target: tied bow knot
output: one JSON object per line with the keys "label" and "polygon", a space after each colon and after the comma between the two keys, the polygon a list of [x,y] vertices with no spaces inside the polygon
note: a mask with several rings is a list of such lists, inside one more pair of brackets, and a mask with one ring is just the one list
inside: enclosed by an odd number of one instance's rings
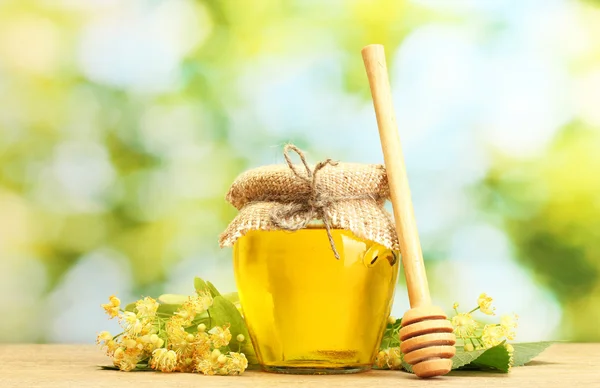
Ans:
{"label": "tied bow knot", "polygon": [[[333,204],[336,199],[319,190],[317,178],[319,172],[328,165],[337,166],[338,162],[327,159],[319,163],[311,170],[306,160],[304,153],[294,145],[289,144],[284,147],[284,155],[287,165],[297,178],[301,179],[308,183],[309,187],[309,194],[305,197],[273,208],[270,215],[271,222],[278,228],[290,231],[294,231],[305,228],[312,220],[317,219],[322,221],[326,231],[330,245],[335,256],[339,261],[340,257],[335,245],[331,232],[331,222],[326,209]],[[299,156],[307,174],[300,173],[293,164],[289,155],[290,150],[294,152]]]}

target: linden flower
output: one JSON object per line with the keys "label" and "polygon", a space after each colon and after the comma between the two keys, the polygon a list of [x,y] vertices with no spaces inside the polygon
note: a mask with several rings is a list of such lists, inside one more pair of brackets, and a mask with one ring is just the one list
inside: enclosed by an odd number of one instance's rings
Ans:
{"label": "linden flower", "polygon": [[210,306],[211,307],[213,303],[213,299],[209,292],[203,292],[199,294],[195,297],[195,299],[194,306],[196,310],[195,313],[200,314],[207,310]]}
{"label": "linden flower", "polygon": [[248,361],[244,354],[235,352],[230,352],[230,358],[228,359],[229,369],[229,375],[239,375],[245,371],[248,366]]}
{"label": "linden flower", "polygon": [[145,297],[145,298],[136,302],[137,317],[142,318],[154,318],[156,314],[159,304],[156,300],[150,297]]}
{"label": "linden flower", "polygon": [[197,314],[200,314],[206,311],[212,304],[213,300],[210,294],[204,292],[197,295],[189,297],[187,301],[183,303],[181,307],[175,314],[177,316],[182,320],[182,324],[187,326],[191,324]]}
{"label": "linden flower", "polygon": [[395,348],[390,348],[390,357],[388,360],[388,364],[389,368],[393,370],[396,369],[401,369],[402,362],[403,358],[401,351],[399,347],[393,347]]}
{"label": "linden flower", "polygon": [[99,345],[105,344],[109,341],[113,339],[113,336],[107,331],[103,331],[98,334],[96,342]]}
{"label": "linden flower", "polygon": [[451,322],[454,328],[454,333],[460,338],[465,338],[473,336],[475,331],[478,327],[478,324],[472,317],[469,313],[460,313],[453,317],[452,316]]}
{"label": "linden flower", "polygon": [[212,343],[214,348],[219,348],[228,345],[230,341],[232,336],[230,332],[229,327],[225,326],[223,327],[215,326],[208,332],[210,335],[210,339]]}
{"label": "linden flower", "polygon": [[486,348],[488,348],[499,345],[503,341],[504,337],[504,332],[503,328],[499,325],[486,325],[483,330],[482,339]]}
{"label": "linden flower", "polygon": [[379,352],[377,356],[375,361],[376,365],[379,369],[401,369],[402,361],[403,357],[401,351],[399,347],[392,348],[388,348]]}
{"label": "linden flower", "polygon": [[121,319],[121,323],[126,333],[133,336],[137,335],[141,333],[144,326],[135,313],[126,310],[120,318]]}
{"label": "linden flower", "polygon": [[172,350],[168,350],[164,348],[160,348],[153,351],[150,366],[152,369],[159,370],[163,372],[171,372],[175,370],[177,365],[177,354]]}
{"label": "linden flower", "polygon": [[170,348],[176,351],[176,353],[181,355],[190,353],[192,349],[192,343],[194,340],[194,336],[189,337],[190,334],[186,332],[184,328],[179,320],[175,318],[171,318],[166,324],[167,340]]}
{"label": "linden flower", "polygon": [[386,350],[381,350],[377,355],[375,361],[375,365],[380,369],[384,369],[387,364],[390,355],[389,354],[389,349],[384,349]]}
{"label": "linden flower", "polygon": [[483,293],[479,296],[478,301],[478,305],[481,312],[487,315],[494,315],[494,312],[495,308],[492,308],[491,305],[493,299],[486,294],[487,293]]}
{"label": "linden flower", "polygon": [[518,325],[517,322],[518,316],[515,314],[511,315],[505,315],[501,317],[500,321],[500,325],[504,331],[504,335],[510,340],[514,340],[516,333],[515,329]]}
{"label": "linden flower", "polygon": [[135,351],[125,350],[121,347],[120,347],[115,350],[113,357],[113,362],[114,366],[118,367],[122,371],[130,371],[134,369],[139,361],[139,353]]}
{"label": "linden flower", "polygon": [[121,302],[119,298],[118,299],[115,295],[111,295],[109,298],[109,303],[100,305],[102,306],[111,319],[117,316],[118,316],[119,311]]}
{"label": "linden flower", "polygon": [[195,371],[199,372],[205,375],[214,375],[219,371],[220,367],[220,365],[217,360],[213,360],[210,356],[209,358],[205,358],[200,360],[197,364],[195,368]]}
{"label": "linden flower", "polygon": [[243,353],[230,352],[228,356],[220,353],[213,352],[211,355],[198,361],[195,368],[196,371],[206,375],[239,375],[244,372],[248,365],[248,361]]}

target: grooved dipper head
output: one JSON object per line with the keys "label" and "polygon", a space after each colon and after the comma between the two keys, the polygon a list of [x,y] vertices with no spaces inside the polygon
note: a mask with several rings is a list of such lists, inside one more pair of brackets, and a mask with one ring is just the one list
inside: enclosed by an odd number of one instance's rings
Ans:
{"label": "grooved dipper head", "polygon": [[432,306],[425,306],[412,309],[406,312],[402,320],[402,327],[399,333],[401,344],[401,350],[404,355],[404,361],[411,365],[415,374],[423,378],[445,375],[451,370],[453,357],[456,351],[454,345],[456,341],[452,326],[444,313],[440,308]]}

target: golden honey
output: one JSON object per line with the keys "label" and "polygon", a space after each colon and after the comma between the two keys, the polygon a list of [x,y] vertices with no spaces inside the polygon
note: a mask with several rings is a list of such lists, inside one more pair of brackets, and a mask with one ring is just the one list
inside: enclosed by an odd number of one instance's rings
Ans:
{"label": "golden honey", "polygon": [[286,373],[348,373],[369,369],[373,363],[391,307],[398,271],[398,254],[378,244],[357,238],[350,231],[338,229],[330,230],[341,259],[335,259],[325,230],[321,228],[307,228],[295,232],[283,231],[251,231],[237,240],[234,246],[234,263],[236,280],[245,319],[260,363],[265,370]]}

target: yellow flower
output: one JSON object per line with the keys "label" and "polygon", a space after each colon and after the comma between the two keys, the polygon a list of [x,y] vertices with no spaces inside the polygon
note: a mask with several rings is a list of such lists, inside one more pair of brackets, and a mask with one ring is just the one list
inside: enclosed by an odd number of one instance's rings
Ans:
{"label": "yellow flower", "polygon": [[117,317],[119,312],[121,303],[120,301],[115,295],[111,295],[109,298],[109,303],[101,305],[109,316],[111,318]]}
{"label": "yellow flower", "polygon": [[153,351],[150,366],[152,369],[159,370],[163,372],[171,372],[175,370],[177,365],[177,354],[173,350],[169,350],[162,348],[160,348]]}
{"label": "yellow flower", "polygon": [[454,328],[454,333],[460,338],[465,338],[473,336],[475,331],[478,327],[478,324],[472,317],[469,313],[460,313],[453,317],[452,316],[451,322]]}
{"label": "yellow flower", "polygon": [[453,309],[456,310],[458,309],[459,305],[456,301],[453,305]]}
{"label": "yellow flower", "polygon": [[196,364],[195,371],[208,375],[239,375],[245,371],[248,365],[248,361],[243,353],[230,352],[229,355],[225,355],[218,352],[213,352],[213,353],[204,358],[199,360]]}
{"label": "yellow flower", "polygon": [[127,338],[127,339],[124,338],[122,342],[123,345],[128,349],[132,349],[136,348],[138,344],[136,340],[134,339]]}
{"label": "yellow flower", "polygon": [[236,340],[241,343],[245,341],[245,336],[243,334],[239,334],[236,336]]}
{"label": "yellow flower", "polygon": [[380,351],[376,357],[375,364],[380,369],[401,369],[402,362],[403,358],[401,351],[399,347],[395,347],[393,348],[388,348]]}
{"label": "yellow flower", "polygon": [[220,367],[220,366],[217,361],[218,360],[214,360],[210,357],[208,358],[204,358],[198,361],[198,362],[195,367],[195,371],[199,372],[205,375],[214,375],[219,371]]}
{"label": "yellow flower", "polygon": [[213,303],[213,299],[209,292],[203,292],[194,297],[194,305],[196,314],[200,314],[206,311],[210,307],[211,307]]}
{"label": "yellow flower", "polygon": [[495,308],[492,308],[491,305],[493,299],[486,294],[487,293],[483,293],[479,296],[478,301],[478,305],[480,309],[480,311],[487,315],[494,315],[494,312]]}
{"label": "yellow flower", "polygon": [[111,356],[112,355],[113,355],[116,350],[116,349],[120,347],[120,345],[117,341],[111,340],[107,342],[105,346],[106,348],[107,355]]}
{"label": "yellow flower", "polygon": [[224,327],[216,326],[209,331],[210,336],[210,340],[214,348],[219,348],[228,345],[230,341],[232,336],[230,332],[229,327],[225,326]]}
{"label": "yellow flower", "polygon": [[504,335],[510,340],[514,340],[515,336],[516,336],[516,332],[515,330],[518,325],[517,322],[518,317],[515,313],[514,315],[505,315],[501,317],[500,324],[502,328],[504,331]]}
{"label": "yellow flower", "polygon": [[504,331],[500,325],[493,324],[495,325],[486,325],[483,330],[482,339],[486,348],[489,348],[498,345],[503,341],[504,337]]}
{"label": "yellow flower", "polygon": [[229,360],[229,374],[236,374],[238,375],[244,372],[248,366],[248,361],[244,354],[235,352],[230,352],[229,356],[231,357]]}
{"label": "yellow flower", "polygon": [[136,302],[137,317],[142,318],[149,318],[151,319],[155,317],[159,304],[156,300],[150,297],[145,297],[145,298]]}
{"label": "yellow flower", "polygon": [[192,346],[192,354],[195,359],[205,358],[210,356],[210,342],[208,334],[204,333],[197,333]]}
{"label": "yellow flower", "polygon": [[182,321],[176,317],[174,317],[168,320],[165,326],[167,335],[167,343],[169,344],[169,348],[176,351],[176,353],[183,357],[184,355],[187,356],[192,350],[193,335],[190,339],[187,333],[182,325]]}
{"label": "yellow flower", "polygon": [[102,345],[113,339],[113,336],[107,331],[102,331],[102,332],[98,334],[96,342],[98,345]]}
{"label": "yellow flower", "polygon": [[116,366],[122,371],[123,371],[127,372],[133,370],[136,366],[138,361],[136,357],[127,356],[126,357],[119,361],[117,365],[114,366]]}
{"label": "yellow flower", "polygon": [[473,351],[474,351],[474,345],[471,343],[466,343],[464,346],[464,350],[468,352]]}
{"label": "yellow flower", "polygon": [[113,362],[114,366],[118,367],[122,371],[130,371],[134,369],[139,361],[139,352],[136,351],[126,350],[120,347],[115,350],[113,357]]}
{"label": "yellow flower", "polygon": [[106,349],[106,352],[109,356],[113,354],[119,346],[119,345],[114,339],[113,341],[113,337],[108,331],[104,331],[100,333],[99,333],[97,337],[96,343],[101,346],[102,349]]}
{"label": "yellow flower", "polygon": [[213,301],[212,296],[208,293],[200,293],[200,294],[189,297],[187,301],[183,303],[180,309],[175,313],[182,321],[183,325],[189,326],[194,319],[196,315],[204,312],[212,305]]}
{"label": "yellow flower", "polygon": [[375,365],[380,369],[384,369],[387,365],[390,354],[389,353],[389,347],[388,349],[382,350],[377,354],[375,361]]}
{"label": "yellow flower", "polygon": [[121,325],[126,333],[131,336],[135,336],[140,334],[143,330],[144,326],[135,313],[127,311],[121,315],[120,320]]}
{"label": "yellow flower", "polygon": [[402,366],[402,355],[401,351],[399,347],[395,347],[389,349],[388,367],[393,370],[402,369],[401,364]]}

